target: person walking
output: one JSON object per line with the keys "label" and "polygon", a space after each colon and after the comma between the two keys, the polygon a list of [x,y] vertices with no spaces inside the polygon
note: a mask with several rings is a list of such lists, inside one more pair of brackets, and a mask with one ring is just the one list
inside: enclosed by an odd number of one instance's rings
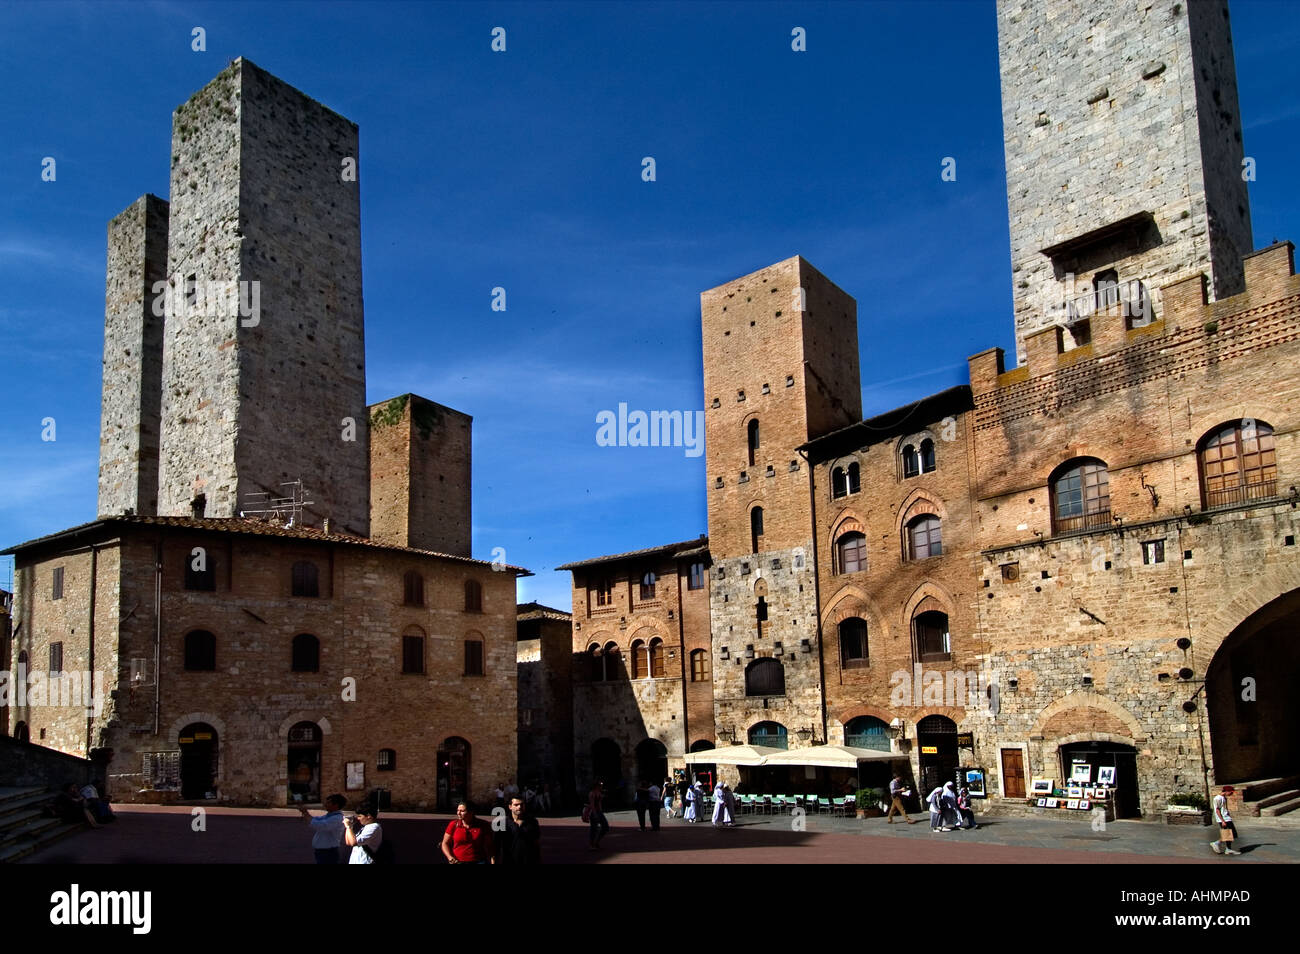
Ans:
{"label": "person walking", "polygon": [[735,795],[728,785],[723,785],[724,799],[724,819],[723,824],[727,827],[734,827],[736,811],[736,800]]}
{"label": "person walking", "polygon": [[958,792],[957,799],[957,807],[960,815],[961,823],[960,827],[970,830],[976,829],[980,826],[975,821],[972,800],[967,786],[963,785]]}
{"label": "person walking", "polygon": [[457,806],[457,818],[448,824],[441,845],[441,849],[449,864],[484,864],[495,863],[492,831],[488,825],[476,817],[474,803],[462,799]]}
{"label": "person walking", "polygon": [[[1237,831],[1227,804],[1227,798],[1235,793],[1235,788],[1231,786],[1224,786],[1219,794],[1215,795],[1212,801],[1213,819],[1219,829],[1220,838],[1209,845],[1216,854],[1239,855],[1242,853],[1233,847],[1237,838]],[[1231,832],[1231,838],[1224,838],[1226,832]]]}
{"label": "person walking", "polygon": [[942,803],[943,791],[942,786],[936,786],[926,798],[926,804],[930,813],[930,827],[932,831],[950,831],[951,829],[943,826],[943,807]]}
{"label": "person walking", "polygon": [[344,842],[351,849],[348,864],[375,864],[375,856],[383,843],[383,832],[378,820],[378,809],[370,802],[364,802],[357,808],[355,817],[344,818]]}
{"label": "person walking", "polygon": [[652,783],[649,788],[649,811],[652,831],[660,831],[660,816],[662,805],[662,791],[657,783]]}
{"label": "person walking", "polygon": [[650,804],[650,785],[645,779],[639,779],[634,795],[634,807],[641,831],[646,832],[646,819]]}
{"label": "person walking", "polygon": [[941,797],[942,820],[943,830],[952,830],[961,827],[955,783],[950,781],[945,783]]}
{"label": "person walking", "polygon": [[896,812],[901,814],[907,824],[916,823],[908,816],[903,803],[903,798],[911,796],[911,791],[906,786],[900,774],[895,774],[889,785],[889,790],[891,798],[891,803],[887,815],[887,822],[893,824],[893,817]]}
{"label": "person walking", "polygon": [[308,821],[312,829],[312,845],[316,864],[340,864],[339,847],[344,837],[344,821],[343,810],[346,806],[346,800],[342,795],[333,794],[326,797],[324,801],[326,813],[320,816],[313,817],[305,805],[299,805],[298,809],[303,818]]}
{"label": "person walking", "polygon": [[587,805],[584,811],[584,820],[589,821],[589,850],[598,850],[601,841],[609,831],[610,827],[603,811],[603,803],[605,795],[602,782],[597,781],[591,786]]}
{"label": "person walking", "polygon": [[695,823],[698,819],[698,807],[702,800],[702,787],[697,780],[693,785],[687,786],[683,795],[684,805],[684,820],[689,823]]}
{"label": "person walking", "polygon": [[724,787],[722,782],[719,779],[715,784],[713,792],[713,804],[712,823],[714,827],[720,827],[725,816],[726,802]]}
{"label": "person walking", "polygon": [[497,840],[497,863],[509,865],[529,865],[540,864],[540,826],[536,819],[528,812],[526,802],[517,794],[510,800],[509,813],[504,828]]}
{"label": "person walking", "polygon": [[666,779],[662,788],[663,802],[663,810],[669,819],[675,817],[673,806],[675,794],[675,787],[672,779]]}

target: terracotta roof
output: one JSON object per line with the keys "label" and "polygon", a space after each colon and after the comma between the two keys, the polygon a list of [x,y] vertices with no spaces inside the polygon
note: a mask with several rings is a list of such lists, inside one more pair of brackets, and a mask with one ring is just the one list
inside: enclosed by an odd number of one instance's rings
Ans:
{"label": "terracotta roof", "polygon": [[[0,555],[15,555],[23,551],[116,528],[153,526],[252,536],[265,536],[358,546],[427,556],[474,565],[491,566],[495,564],[462,556],[384,543],[369,539],[308,527],[289,527],[265,521],[237,518],[199,518],[176,516],[119,515],[105,517],[7,548]],[[505,568],[518,576],[532,576],[531,571],[507,564]]]}
{"label": "terracotta roof", "polygon": [[557,571],[574,569],[598,564],[638,559],[669,554],[675,558],[693,555],[707,549],[708,535],[702,535],[698,538],[687,541],[577,561],[555,567]]}
{"label": "terracotta roof", "polygon": [[809,452],[809,458],[814,464],[828,460],[843,454],[921,429],[946,417],[964,413],[973,409],[973,399],[969,385],[958,385],[903,406],[846,426],[809,441],[796,450]]}
{"label": "terracotta roof", "polygon": [[535,602],[517,605],[517,620],[524,621],[538,619],[552,619],[569,622],[573,619],[570,612],[548,606]]}

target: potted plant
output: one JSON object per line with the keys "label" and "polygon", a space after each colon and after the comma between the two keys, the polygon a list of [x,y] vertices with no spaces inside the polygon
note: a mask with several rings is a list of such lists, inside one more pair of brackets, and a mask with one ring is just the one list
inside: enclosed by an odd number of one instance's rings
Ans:
{"label": "potted plant", "polygon": [[1185,824],[1208,825],[1209,819],[1208,806],[1204,795],[1197,793],[1186,792],[1172,794],[1169,798],[1165,813],[1166,824]]}
{"label": "potted plant", "polygon": [[858,818],[873,817],[879,817],[884,814],[884,790],[879,788],[859,789],[856,794],[856,814]]}

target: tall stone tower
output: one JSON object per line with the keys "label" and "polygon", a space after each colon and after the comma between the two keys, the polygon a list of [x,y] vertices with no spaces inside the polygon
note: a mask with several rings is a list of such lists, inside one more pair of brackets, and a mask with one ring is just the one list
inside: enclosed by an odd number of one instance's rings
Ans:
{"label": "tall stone tower", "polygon": [[144,516],[157,513],[163,325],[163,310],[156,284],[167,280],[168,202],[152,195],[144,195],[109,223],[108,237],[98,509],[100,515],[121,514],[129,510]]}
{"label": "tall stone tower", "polygon": [[338,529],[366,536],[369,528],[368,434],[365,389],[359,186],[355,172],[358,150],[358,126],[241,58],[176,110],[173,121],[168,276],[172,288],[163,343],[159,513],[235,517],[254,492],[284,493],[282,483],[301,478],[314,504],[304,517],[309,524],[330,516]]}
{"label": "tall stone tower", "polygon": [[810,471],[795,449],[809,440],[861,420],[856,302],[798,255],[701,294],[703,342],[710,553],[714,562],[710,590],[717,727],[742,742],[757,722],[779,723],[791,730],[804,727],[822,707],[811,528]]}
{"label": "tall stone tower", "polygon": [[1023,364],[1026,333],[1055,323],[1062,328],[1062,350],[1088,344],[1094,312],[1109,312],[1133,326],[1160,319],[1159,287],[1190,274],[1205,273],[1216,299],[1244,289],[1242,256],[1253,250],[1236,82],[1227,6],[1222,0],[1140,3],[1112,0],[1082,6],[1070,0],[999,0],[997,8],[1017,349]]}

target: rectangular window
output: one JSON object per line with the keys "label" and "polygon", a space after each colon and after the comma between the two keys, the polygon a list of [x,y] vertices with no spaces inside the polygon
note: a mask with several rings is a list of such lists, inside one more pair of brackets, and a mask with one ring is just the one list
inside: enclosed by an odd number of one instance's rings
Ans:
{"label": "rectangular window", "polygon": [[62,642],[52,642],[49,648],[49,672],[51,675],[63,672],[63,647]]}
{"label": "rectangular window", "polygon": [[52,586],[52,600],[58,600],[63,598],[64,580],[64,567],[57,567],[53,569]]}
{"label": "rectangular window", "polygon": [[403,636],[402,643],[403,660],[402,665],[402,673],[422,674],[424,670],[424,638],[419,636]]}
{"label": "rectangular window", "polygon": [[484,646],[481,640],[466,640],[465,645],[465,676],[484,676]]}
{"label": "rectangular window", "polygon": [[709,677],[708,666],[708,656],[706,652],[702,650],[696,650],[691,653],[690,659],[691,665],[691,678],[692,682],[701,682],[708,681]]}
{"label": "rectangular window", "polygon": [[1165,541],[1163,540],[1142,542],[1143,563],[1147,565],[1162,563],[1165,561]]}
{"label": "rectangular window", "polygon": [[593,592],[594,596],[593,601],[594,605],[598,607],[613,606],[612,592],[613,586],[612,580],[608,577],[597,578]]}
{"label": "rectangular window", "polygon": [[688,590],[696,590],[704,588],[705,582],[705,568],[702,562],[691,563],[689,574]]}
{"label": "rectangular window", "polygon": [[640,583],[639,590],[639,599],[642,601],[648,601],[656,599],[656,575],[652,572],[648,572],[643,577]]}

